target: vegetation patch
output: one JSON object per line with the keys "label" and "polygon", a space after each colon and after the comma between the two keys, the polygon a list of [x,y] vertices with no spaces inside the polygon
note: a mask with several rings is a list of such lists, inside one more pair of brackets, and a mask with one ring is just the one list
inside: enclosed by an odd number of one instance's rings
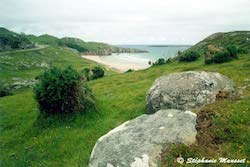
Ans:
{"label": "vegetation patch", "polygon": [[163,58],[159,58],[158,60],[152,63],[151,61],[147,62],[150,64],[148,65],[157,66],[167,64],[172,62],[172,58],[165,59]]}
{"label": "vegetation patch", "polygon": [[[182,144],[174,144],[170,147],[163,151],[161,155],[162,159],[162,166],[173,166],[174,163],[176,166],[181,165],[176,162],[176,158],[181,156],[186,160],[189,158],[197,158],[201,159],[204,157],[210,159],[217,159],[221,157],[239,159],[243,159],[248,157],[245,151],[249,150],[249,142],[247,142],[250,133],[246,133],[250,128],[243,124],[246,121],[250,121],[249,113],[245,113],[247,109],[249,112],[250,107],[245,100],[240,100],[235,103],[239,104],[229,104],[233,101],[229,100],[227,101],[221,101],[217,102],[208,106],[203,109],[198,110],[197,117],[197,123],[196,130],[197,128],[196,142],[189,146]],[[197,166],[197,164],[185,164],[184,162],[183,166]],[[232,143],[237,143],[238,147],[238,150],[232,145]],[[219,165],[217,161],[217,166],[228,166],[228,164],[220,164]],[[236,109],[238,113],[234,113],[235,108]],[[205,166],[205,164],[200,164],[201,166]],[[224,110],[220,107],[225,107]],[[230,109],[231,106],[234,109]],[[238,116],[241,115],[241,118]],[[238,106],[243,105],[240,107]]]}
{"label": "vegetation patch", "polygon": [[200,54],[198,52],[194,51],[189,51],[185,52],[179,56],[179,62],[189,62],[196,61],[200,56]]}
{"label": "vegetation patch", "polygon": [[0,85],[0,97],[9,96],[7,95],[12,95],[12,92],[10,87],[8,86],[6,86]]}
{"label": "vegetation patch", "polygon": [[94,106],[94,101],[90,89],[88,89],[84,83],[82,75],[75,70],[71,67],[67,67],[66,69],[62,70],[58,68],[53,68],[44,72],[40,77],[39,82],[34,88],[35,96],[40,106],[41,111],[48,113],[58,113],[77,112],[85,110]]}
{"label": "vegetation patch", "polygon": [[230,61],[234,59],[237,59],[238,57],[238,52],[237,47],[233,45],[229,45],[225,50],[224,48],[221,50],[211,50],[210,48],[210,51],[206,53],[205,60],[205,64],[220,63],[222,63]]}
{"label": "vegetation patch", "polygon": [[13,50],[22,49],[34,48],[35,46],[30,40],[25,37],[21,35],[0,27],[0,52]]}
{"label": "vegetation patch", "polygon": [[82,71],[82,72],[86,78],[87,81],[100,78],[104,76],[105,72],[106,71],[102,70],[104,69],[98,66],[94,67],[91,71],[90,68],[84,68]]}

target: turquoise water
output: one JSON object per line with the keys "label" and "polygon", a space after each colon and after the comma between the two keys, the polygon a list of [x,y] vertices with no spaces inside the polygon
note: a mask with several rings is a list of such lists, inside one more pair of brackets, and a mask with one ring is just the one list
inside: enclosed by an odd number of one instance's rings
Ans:
{"label": "turquoise water", "polygon": [[119,45],[119,47],[129,48],[133,48],[141,50],[148,51],[148,53],[115,53],[109,56],[102,56],[101,59],[105,61],[112,62],[123,65],[128,65],[126,64],[134,65],[141,69],[149,67],[148,62],[151,61],[153,62],[161,58],[167,59],[176,56],[178,51],[183,51],[189,48],[191,46],[174,45],[162,46],[158,46],[138,45]]}
{"label": "turquoise water", "polygon": [[148,51],[148,53],[135,53],[137,54],[132,53],[131,56],[133,55],[134,56],[140,58],[144,58],[148,60],[155,61],[160,58],[166,58],[164,59],[170,58],[176,56],[177,52],[179,51],[183,51],[189,48],[191,46],[175,45],[157,46],[158,45],[153,46],[145,45],[120,45],[120,47],[130,48],[134,48],[136,49]]}

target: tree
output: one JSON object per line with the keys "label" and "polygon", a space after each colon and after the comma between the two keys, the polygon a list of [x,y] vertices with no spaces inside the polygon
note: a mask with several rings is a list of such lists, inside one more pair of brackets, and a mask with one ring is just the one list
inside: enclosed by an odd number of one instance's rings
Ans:
{"label": "tree", "polygon": [[94,107],[93,97],[91,93],[90,89],[87,88],[82,79],[82,75],[75,70],[71,67],[68,67],[63,70],[54,67],[54,68],[48,70],[44,72],[41,76],[38,84],[34,88],[35,97],[38,102],[40,106],[41,111],[48,113],[62,113],[78,111],[82,111],[92,107]]}
{"label": "tree", "polygon": [[95,79],[100,78],[104,76],[104,70],[100,67],[94,67],[92,70],[93,75],[92,78]]}

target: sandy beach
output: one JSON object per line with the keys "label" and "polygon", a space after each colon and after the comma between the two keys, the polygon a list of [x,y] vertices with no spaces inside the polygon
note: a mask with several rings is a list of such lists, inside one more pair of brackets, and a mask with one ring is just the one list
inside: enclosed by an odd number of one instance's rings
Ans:
{"label": "sandy beach", "polygon": [[143,66],[138,65],[140,64],[130,63],[126,62],[122,63],[117,62],[113,61],[113,62],[102,59],[104,57],[102,56],[85,55],[83,55],[80,57],[94,61],[107,67],[116,71],[121,72],[125,72],[130,69],[137,70],[144,69],[147,67]]}

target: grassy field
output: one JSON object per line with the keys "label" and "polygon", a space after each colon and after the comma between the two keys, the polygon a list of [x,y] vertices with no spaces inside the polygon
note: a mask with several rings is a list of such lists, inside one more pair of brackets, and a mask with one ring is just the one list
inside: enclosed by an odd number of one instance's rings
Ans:
{"label": "grassy field", "polygon": [[[49,47],[44,48],[37,50],[38,49],[32,50],[23,50],[10,52],[0,53],[0,84],[8,83],[10,84],[17,80],[26,80],[33,79],[37,76],[43,71],[52,66],[62,67],[62,68],[70,65],[75,67],[79,71],[87,67],[91,68],[95,66],[101,66],[93,62],[85,59],[82,59],[78,53],[73,52],[70,50],[58,47],[53,47],[49,46]],[[114,72],[106,70],[106,74],[109,75]]]}
{"label": "grassy field", "polygon": [[[219,101],[208,106],[211,110],[215,111],[218,115],[214,120],[216,127],[224,128],[227,127],[231,130],[230,136],[222,130],[215,132],[228,139],[221,143],[220,152],[212,151],[208,154],[216,156],[228,154],[241,158],[249,157],[250,129],[249,125],[250,119],[250,79],[250,55],[240,55],[240,59],[228,63],[213,65],[205,65],[202,59],[192,63],[173,63],[165,65],[153,67],[145,70],[121,74],[113,74],[97,80],[90,81],[88,84],[93,91],[96,100],[97,110],[83,113],[74,113],[65,115],[43,116],[40,115],[33,93],[31,89],[24,89],[15,91],[14,95],[0,98],[1,149],[0,164],[2,166],[87,166],[90,154],[97,139],[113,128],[128,120],[136,117],[146,112],[145,99],[146,93],[156,78],[169,73],[180,71],[197,70],[214,71],[219,72],[229,77],[235,82],[242,92],[242,97],[237,100],[229,100]],[[70,64],[74,65],[77,69],[81,69],[86,66],[91,66],[95,64],[82,59],[73,53],[68,51],[50,47],[43,50],[30,53],[30,56],[42,54],[48,62],[60,66],[64,66]],[[9,70],[7,64],[3,72],[0,73],[0,77],[10,82],[12,77],[20,77],[31,78],[41,73],[45,69],[39,68],[29,68],[18,71],[10,69]],[[198,146],[191,153],[187,152],[187,148],[183,149],[187,156],[192,153],[195,154],[197,150],[202,150],[202,146]],[[206,152],[202,151],[199,155],[206,156]],[[39,61],[39,63],[43,61],[42,55]],[[15,53],[16,59],[20,58]],[[29,55],[25,53],[22,57]],[[171,153],[176,154],[173,150]]]}

